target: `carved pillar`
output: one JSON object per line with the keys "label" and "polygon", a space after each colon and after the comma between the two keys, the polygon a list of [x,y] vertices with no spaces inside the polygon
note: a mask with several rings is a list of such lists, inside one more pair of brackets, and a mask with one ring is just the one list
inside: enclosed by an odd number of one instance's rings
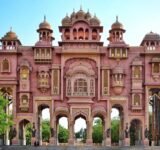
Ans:
{"label": "carved pillar", "polygon": [[87,121],[87,135],[86,144],[88,145],[92,145],[93,141],[92,143],[92,119],[91,119]]}
{"label": "carved pillar", "polygon": [[[56,118],[55,118],[53,113],[51,109],[50,112],[50,128],[51,136],[49,141],[50,143],[50,145],[56,145]],[[53,105],[52,104],[52,106],[53,106]]]}
{"label": "carved pillar", "polygon": [[73,121],[69,121],[69,136],[68,143],[71,145],[75,144],[74,143],[74,122]]}
{"label": "carved pillar", "polygon": [[107,115],[105,119],[105,146],[111,146],[111,117],[110,119],[111,112],[111,110],[110,106],[111,108],[110,103],[108,99],[107,104]]}

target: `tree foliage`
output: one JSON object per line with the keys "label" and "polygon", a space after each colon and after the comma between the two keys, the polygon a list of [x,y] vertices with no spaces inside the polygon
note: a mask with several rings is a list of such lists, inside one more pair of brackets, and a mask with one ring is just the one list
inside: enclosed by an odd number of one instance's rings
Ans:
{"label": "tree foliage", "polygon": [[29,122],[26,126],[26,145],[31,145],[32,131],[32,124],[30,123]]}
{"label": "tree foliage", "polygon": [[120,122],[119,118],[116,118],[116,117],[112,119],[111,122],[111,141],[114,143],[118,143],[119,141],[119,128]]}
{"label": "tree foliage", "polygon": [[63,126],[59,125],[58,139],[60,143],[67,143],[68,141],[69,136],[69,132],[68,129],[64,128]]}
{"label": "tree foliage", "polygon": [[93,143],[102,143],[103,137],[103,131],[102,120],[100,119],[96,119],[93,126],[93,134],[92,132]]}
{"label": "tree foliage", "polygon": [[45,142],[49,142],[50,136],[50,121],[48,120],[43,120],[42,123],[42,140]]}
{"label": "tree foliage", "polygon": [[1,135],[5,134],[6,130],[13,124],[12,117],[12,116],[7,114],[5,109],[6,109],[7,106],[9,102],[8,100],[4,98],[2,94],[0,92],[0,135],[3,136]]}

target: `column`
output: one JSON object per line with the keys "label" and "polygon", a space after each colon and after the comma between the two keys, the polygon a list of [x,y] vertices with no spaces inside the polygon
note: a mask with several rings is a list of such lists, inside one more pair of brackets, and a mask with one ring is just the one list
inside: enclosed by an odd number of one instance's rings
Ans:
{"label": "column", "polygon": [[75,144],[74,143],[74,121],[69,121],[69,136],[68,143],[71,145]]}
{"label": "column", "polygon": [[107,104],[107,115],[105,119],[105,146],[111,146],[111,120],[110,113],[111,115],[110,103],[108,99]]}
{"label": "column", "polygon": [[93,141],[92,140],[92,119],[88,120],[90,121],[86,121],[87,123],[87,135],[86,144],[88,145],[92,145]]}
{"label": "column", "polygon": [[[50,143],[50,145],[56,145],[56,118],[55,118],[53,113],[50,109],[50,125],[51,129],[50,127],[51,136],[49,141]],[[52,104],[52,106],[53,106],[53,105]]]}
{"label": "column", "polygon": [[[5,135],[5,145],[10,145],[9,136],[9,128],[7,128]],[[9,107],[8,109],[9,106],[7,104],[6,109],[6,114],[9,115]],[[8,118],[7,121],[8,123]]]}

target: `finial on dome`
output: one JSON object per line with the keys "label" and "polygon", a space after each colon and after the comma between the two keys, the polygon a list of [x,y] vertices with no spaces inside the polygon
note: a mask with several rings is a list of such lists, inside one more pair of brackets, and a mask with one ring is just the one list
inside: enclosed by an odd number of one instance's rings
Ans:
{"label": "finial on dome", "polygon": [[82,5],[80,5],[80,9],[82,12]]}
{"label": "finial on dome", "polygon": [[118,16],[116,16],[116,22],[118,22]]}
{"label": "finial on dome", "polygon": [[75,9],[73,7],[73,12],[75,12]]}
{"label": "finial on dome", "polygon": [[89,14],[89,10],[88,8],[88,12]]}
{"label": "finial on dome", "polygon": [[44,22],[46,22],[46,15],[44,15]]}
{"label": "finial on dome", "polygon": [[12,32],[12,27],[10,27],[10,32]]}

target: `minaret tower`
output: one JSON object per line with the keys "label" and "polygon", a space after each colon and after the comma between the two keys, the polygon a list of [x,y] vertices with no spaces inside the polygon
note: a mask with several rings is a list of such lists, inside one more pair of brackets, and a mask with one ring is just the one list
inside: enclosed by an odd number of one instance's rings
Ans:
{"label": "minaret tower", "polygon": [[44,21],[43,22],[39,24],[39,29],[37,29],[37,31],[39,34],[39,41],[45,41],[51,43],[53,39],[54,40],[53,36],[52,38],[53,29],[52,31],[50,24],[46,21],[46,16],[44,16]]}
{"label": "minaret tower", "polygon": [[123,35],[125,32],[125,31],[122,24],[118,21],[118,16],[116,16],[116,22],[112,24],[111,28],[110,32],[109,30],[110,35],[108,39],[111,43],[114,42],[119,42],[123,41]]}

